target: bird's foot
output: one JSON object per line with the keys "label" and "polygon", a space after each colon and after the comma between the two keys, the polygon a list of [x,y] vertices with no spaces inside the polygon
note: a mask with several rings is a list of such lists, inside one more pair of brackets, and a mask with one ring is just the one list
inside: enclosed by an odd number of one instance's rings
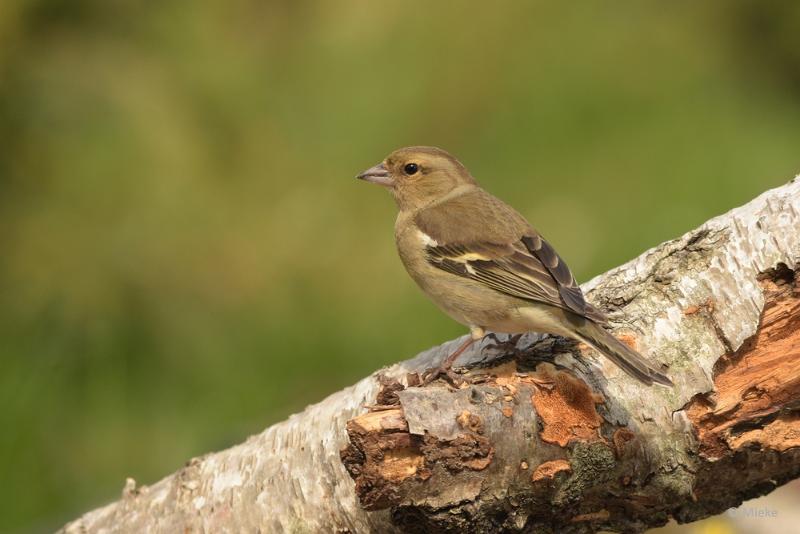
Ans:
{"label": "bird's foot", "polygon": [[426,386],[441,377],[449,384],[458,389],[464,382],[464,378],[460,375],[449,366],[441,365],[441,366],[428,369],[422,374],[420,386]]}
{"label": "bird's foot", "polygon": [[494,343],[486,346],[487,349],[500,351],[504,355],[520,356],[524,353],[516,346],[523,334],[516,334],[511,336],[505,340],[501,341],[495,333],[489,333],[484,337],[494,341]]}
{"label": "bird's foot", "polygon": [[459,356],[476,341],[476,337],[468,337],[455,351],[445,358],[443,362],[438,367],[429,369],[423,373],[421,386],[428,385],[439,377],[443,378],[457,389],[463,384],[463,379],[456,373],[452,369],[452,365]]}

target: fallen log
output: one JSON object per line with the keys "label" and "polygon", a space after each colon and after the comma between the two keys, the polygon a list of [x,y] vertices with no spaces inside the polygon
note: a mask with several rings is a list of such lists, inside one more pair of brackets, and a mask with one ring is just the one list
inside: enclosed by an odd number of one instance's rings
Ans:
{"label": "fallen log", "polygon": [[191,460],[183,469],[148,487],[127,483],[121,500],[91,512],[64,527],[66,533],[111,531],[154,532],[590,532],[605,530],[637,532],[675,519],[684,523],[716,514],[800,476],[800,183],[797,179],[662,245],[582,286],[589,300],[608,313],[616,335],[663,365],[676,387],[644,387],[585,346],[560,338],[527,334],[511,350],[497,351],[482,343],[468,352],[457,362],[467,370],[458,389],[441,382],[418,387],[418,374],[441,359],[462,340],[454,340],[372,375],[230,449]]}

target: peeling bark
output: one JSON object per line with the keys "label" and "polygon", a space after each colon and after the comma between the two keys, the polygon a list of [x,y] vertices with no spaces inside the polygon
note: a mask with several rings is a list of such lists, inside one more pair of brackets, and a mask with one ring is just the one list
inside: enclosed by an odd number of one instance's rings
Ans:
{"label": "peeling bark", "polygon": [[665,523],[671,516],[684,523],[715,514],[800,476],[800,184],[797,180],[758,198],[583,285],[589,300],[607,312],[616,335],[665,367],[676,384],[672,389],[642,386],[586,347],[558,337],[524,335],[510,354],[496,355],[484,342],[461,357],[465,382],[458,390],[439,382],[419,388],[418,373],[434,364],[464,339],[454,340],[369,377],[231,449],[192,460],[182,470],[146,488],[127,483],[121,500],[89,513],[64,527],[67,533],[113,531],[150,532],[549,532],[641,531]]}

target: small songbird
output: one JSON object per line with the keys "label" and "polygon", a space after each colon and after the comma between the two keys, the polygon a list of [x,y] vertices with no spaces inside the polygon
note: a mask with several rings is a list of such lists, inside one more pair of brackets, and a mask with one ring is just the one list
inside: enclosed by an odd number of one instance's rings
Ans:
{"label": "small songbird", "polygon": [[608,321],[602,312],[587,302],[571,271],[549,243],[513,208],[482,189],[464,166],[447,152],[438,148],[420,146],[403,148],[393,152],[381,163],[359,174],[357,178],[383,186],[391,192],[399,208],[395,226],[395,235],[398,252],[407,271],[424,292],[449,316],[470,328],[471,336],[464,344],[446,358],[440,367],[428,376],[428,381],[442,374],[452,377],[450,368],[457,357],[488,332],[519,334],[531,331],[560,335],[580,340],[606,356],[630,375],[649,385],[653,383],[672,385],[670,379],[634,350],[617,339],[602,327]]}

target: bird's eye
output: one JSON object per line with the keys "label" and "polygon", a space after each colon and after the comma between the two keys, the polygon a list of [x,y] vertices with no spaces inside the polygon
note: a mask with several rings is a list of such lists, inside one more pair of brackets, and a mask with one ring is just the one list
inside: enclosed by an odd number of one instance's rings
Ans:
{"label": "bird's eye", "polygon": [[410,175],[412,175],[418,172],[419,168],[419,166],[415,163],[409,163],[404,166],[404,170],[405,174]]}

